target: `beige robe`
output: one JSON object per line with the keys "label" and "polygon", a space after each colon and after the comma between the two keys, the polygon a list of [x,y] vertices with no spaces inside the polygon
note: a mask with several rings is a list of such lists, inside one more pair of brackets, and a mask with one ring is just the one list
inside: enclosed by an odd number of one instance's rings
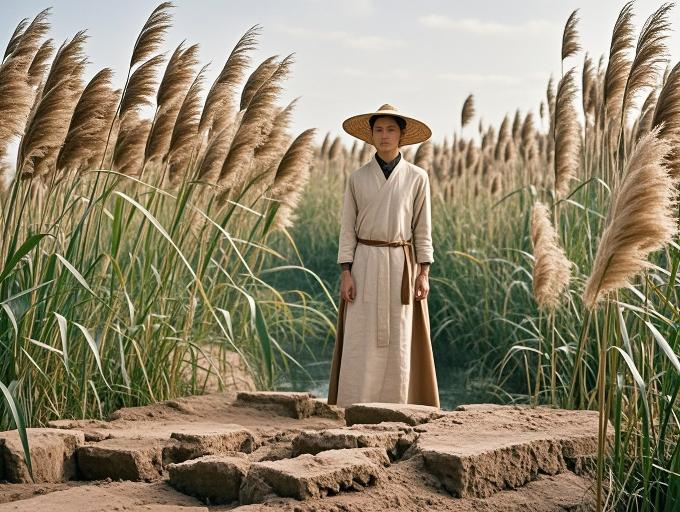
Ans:
{"label": "beige robe", "polygon": [[[382,402],[423,404],[440,407],[431,345],[427,299],[416,301],[414,297],[415,279],[419,270],[415,263],[434,262],[431,234],[431,211],[429,178],[426,171],[404,160],[403,156],[386,180],[375,158],[349,176],[345,192],[339,240],[338,263],[352,262],[352,273],[357,288],[354,302],[340,301],[336,340],[330,379],[328,403],[345,407],[353,403]],[[412,259],[412,273],[409,285],[410,305],[401,304],[401,290],[405,253],[403,247],[380,247],[357,243],[357,238],[384,241],[412,240],[413,245],[407,252]]]}

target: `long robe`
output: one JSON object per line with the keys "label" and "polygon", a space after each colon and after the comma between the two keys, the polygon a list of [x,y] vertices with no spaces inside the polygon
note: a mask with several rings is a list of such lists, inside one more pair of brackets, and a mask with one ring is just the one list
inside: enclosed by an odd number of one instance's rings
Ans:
{"label": "long robe", "polygon": [[[410,256],[413,270],[417,269],[416,263],[434,262],[431,232],[430,180],[426,171],[404,160],[404,156],[386,179],[375,158],[349,176],[345,190],[339,240],[338,263],[352,262],[352,273],[357,288],[354,302],[340,301],[334,352],[329,385],[328,403],[345,407],[353,403],[379,402],[410,403],[440,407],[431,343],[427,299],[414,300],[416,271],[412,271],[409,282],[410,304],[402,304],[401,293],[405,257]],[[405,252],[403,247],[381,247],[358,243],[358,239],[386,241],[411,240],[413,245]]]}

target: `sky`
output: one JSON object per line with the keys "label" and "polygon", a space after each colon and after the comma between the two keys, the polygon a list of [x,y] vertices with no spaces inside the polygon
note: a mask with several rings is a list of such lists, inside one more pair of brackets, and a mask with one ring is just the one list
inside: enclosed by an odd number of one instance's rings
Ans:
{"label": "sky", "polygon": [[[579,8],[578,30],[583,51],[565,62],[565,71],[574,66],[581,70],[585,50],[597,59],[608,52],[613,24],[624,2],[611,0],[420,0],[251,0],[247,1],[175,0],[174,20],[163,48],[169,54],[180,42],[199,43],[201,64],[210,63],[206,84],[212,83],[236,42],[249,27],[258,24],[262,26],[258,49],[252,53],[253,68],[268,56],[294,53],[295,63],[280,104],[299,98],[292,125],[294,134],[314,126],[319,141],[328,133],[351,143],[352,138],[341,130],[342,120],[352,115],[375,110],[384,103],[391,103],[405,113],[423,120],[432,128],[434,142],[460,131],[460,108],[468,94],[474,93],[477,116],[463,132],[467,137],[475,134],[480,117],[484,124],[499,124],[505,114],[514,114],[515,109],[537,113],[551,73],[558,78],[561,73],[560,51],[563,25],[572,11]],[[5,46],[17,23],[24,17],[32,17],[45,7],[52,7],[50,36],[58,43],[84,28],[90,36],[86,48],[90,60],[86,80],[103,67],[111,67],[116,74],[116,86],[123,86],[132,49],[140,28],[159,1],[135,0],[100,1],[58,0],[0,1],[0,45]],[[668,41],[672,64],[680,60],[680,7],[674,7],[671,16],[673,31]],[[636,0],[634,11],[638,29],[662,1]]]}

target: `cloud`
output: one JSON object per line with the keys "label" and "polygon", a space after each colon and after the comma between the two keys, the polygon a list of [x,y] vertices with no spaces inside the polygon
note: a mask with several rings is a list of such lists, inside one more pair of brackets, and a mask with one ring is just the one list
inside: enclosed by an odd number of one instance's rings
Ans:
{"label": "cloud", "polygon": [[430,14],[425,16],[420,17],[418,21],[426,27],[434,29],[440,29],[489,36],[494,35],[501,36],[554,34],[556,30],[561,32],[561,27],[555,23],[544,20],[531,20],[520,24],[514,25],[503,23],[483,21],[477,18],[469,18],[453,19],[443,15],[434,14]]}
{"label": "cloud", "polygon": [[403,47],[405,43],[399,39],[376,36],[361,36],[343,31],[329,31],[317,29],[311,29],[300,27],[281,26],[277,27],[279,31],[296,37],[329,41],[336,41],[342,45],[347,47],[365,50],[371,50],[380,51]]}

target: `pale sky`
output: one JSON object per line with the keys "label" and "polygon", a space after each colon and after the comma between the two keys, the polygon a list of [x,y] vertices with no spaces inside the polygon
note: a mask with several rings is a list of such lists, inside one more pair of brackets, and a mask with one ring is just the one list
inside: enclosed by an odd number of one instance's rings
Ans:
{"label": "pale sky", "polygon": [[[477,116],[465,134],[475,133],[480,115],[486,123],[499,124],[505,113],[513,114],[515,109],[537,111],[551,73],[560,76],[560,51],[563,26],[572,9],[580,8],[579,35],[583,48],[596,58],[608,52],[613,24],[624,2],[611,0],[478,0],[474,1],[414,0],[253,0],[247,1],[175,0],[173,28],[169,31],[164,48],[170,53],[182,40],[199,44],[202,64],[211,63],[206,87],[213,81],[237,40],[251,25],[263,25],[259,48],[253,55],[253,68],[268,56],[295,53],[295,62],[281,104],[300,96],[293,124],[295,134],[309,127],[319,128],[319,141],[329,130],[333,136],[342,134],[341,122],[348,116],[375,109],[385,102],[430,124],[435,142],[460,129],[460,109],[466,96],[474,92]],[[3,49],[18,21],[52,5],[51,36],[57,44],[81,29],[88,29],[87,52],[91,61],[86,79],[105,66],[115,69],[117,86],[123,86],[132,47],[142,24],[159,1],[137,0],[98,1],[66,0],[52,2],[24,0],[0,2],[0,44]],[[680,6],[672,11],[673,32],[669,40],[673,65],[680,57]],[[663,2],[650,0],[637,0],[634,10],[637,27]],[[575,65],[580,71],[584,53],[567,60],[565,70]]]}

